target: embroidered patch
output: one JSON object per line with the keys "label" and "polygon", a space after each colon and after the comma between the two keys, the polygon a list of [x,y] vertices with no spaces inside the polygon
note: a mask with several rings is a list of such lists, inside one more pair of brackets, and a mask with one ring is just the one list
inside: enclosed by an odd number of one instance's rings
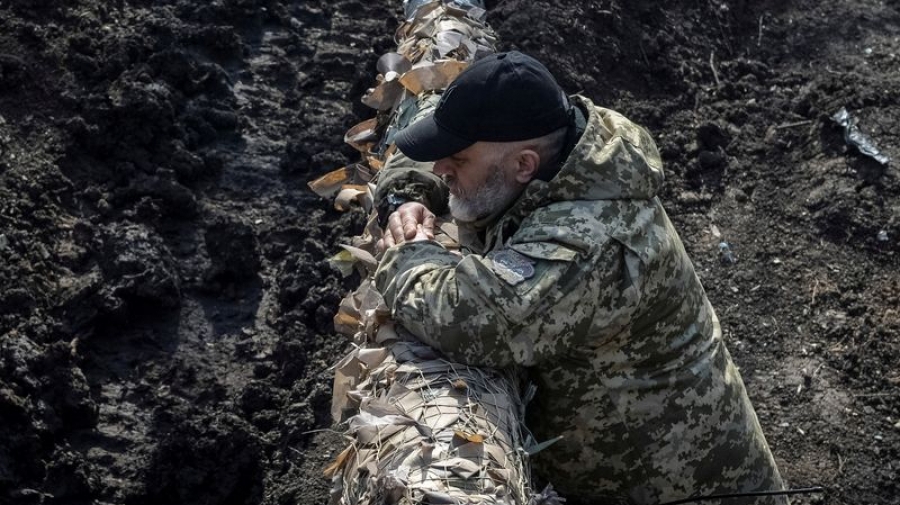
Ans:
{"label": "embroidered patch", "polygon": [[534,276],[534,262],[525,256],[511,249],[502,249],[489,254],[492,264],[492,268],[499,277],[509,284],[516,285],[533,276]]}

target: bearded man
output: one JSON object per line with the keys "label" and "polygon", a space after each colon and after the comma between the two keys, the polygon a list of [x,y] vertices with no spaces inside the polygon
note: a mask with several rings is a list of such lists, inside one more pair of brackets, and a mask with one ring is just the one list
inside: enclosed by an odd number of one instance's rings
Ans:
{"label": "bearded man", "polygon": [[[539,389],[528,409],[528,426],[539,440],[561,439],[533,457],[535,470],[573,504],[656,504],[698,496],[783,490],[782,480],[739,375],[724,344],[719,323],[680,240],[656,195],[664,179],[660,157],[650,134],[620,114],[597,106],[584,96],[567,97],[544,66],[520,52],[493,54],[474,63],[443,93],[435,109],[395,135],[400,152],[383,171],[376,192],[382,212],[392,210],[379,248],[385,252],[374,278],[397,323],[456,362],[488,367],[523,366]],[[435,215],[447,206],[460,228],[461,255],[433,241]],[[727,503],[787,503],[783,496],[727,501]]]}

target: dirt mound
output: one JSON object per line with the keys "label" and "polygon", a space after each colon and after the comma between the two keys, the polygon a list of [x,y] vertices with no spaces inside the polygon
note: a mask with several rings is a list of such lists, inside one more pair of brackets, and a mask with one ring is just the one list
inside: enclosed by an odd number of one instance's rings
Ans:
{"label": "dirt mound", "polygon": [[[311,177],[355,160],[355,152],[341,142],[346,128],[374,114],[358,102],[373,78],[378,55],[391,49],[401,2],[340,0],[325,5],[279,0],[64,2],[14,0],[0,5],[0,422],[0,501],[15,503],[326,503],[329,489],[321,471],[342,444],[329,429],[330,366],[346,345],[330,326],[338,301],[359,279],[344,279],[324,261],[344,238],[362,229],[360,213],[338,214],[304,187]],[[900,12],[894,4],[856,1],[708,2],[514,1],[488,1],[489,21],[498,31],[502,49],[519,49],[544,60],[566,89],[584,94],[645,124],[657,140],[666,163],[667,184],[662,195],[712,299],[782,471],[793,486],[825,485],[828,496],[800,498],[800,503],[895,503],[900,491],[900,277],[898,273],[900,114],[896,77]],[[844,106],[891,161],[885,166],[850,146],[832,116]]]}

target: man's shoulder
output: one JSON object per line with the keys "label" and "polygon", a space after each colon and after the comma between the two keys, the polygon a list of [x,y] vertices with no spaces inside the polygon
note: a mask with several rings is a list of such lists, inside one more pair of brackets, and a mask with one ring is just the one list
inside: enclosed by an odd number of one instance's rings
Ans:
{"label": "man's shoulder", "polygon": [[615,235],[635,227],[636,222],[645,220],[648,213],[652,214],[662,210],[655,199],[620,199],[618,200],[566,200],[550,202],[535,209],[523,219],[516,236],[561,237],[572,235],[588,235],[601,237],[605,235]]}
{"label": "man's shoulder", "polygon": [[553,202],[536,209],[525,218],[509,242],[519,248],[526,247],[542,250],[537,244],[549,244],[554,249],[564,247],[576,252],[582,257],[608,253],[611,248],[623,247],[639,252],[643,259],[658,255],[663,249],[672,253],[673,246],[679,239],[658,200],[624,200],[568,201]]}
{"label": "man's shoulder", "polygon": [[646,128],[633,120],[624,113],[617,110],[601,106],[595,103],[589,98],[579,95],[574,95],[576,102],[588,115],[588,125],[592,122],[597,126],[601,126],[604,134],[600,136],[606,141],[615,136],[622,137],[634,145],[643,147],[652,146],[655,150],[655,144]]}

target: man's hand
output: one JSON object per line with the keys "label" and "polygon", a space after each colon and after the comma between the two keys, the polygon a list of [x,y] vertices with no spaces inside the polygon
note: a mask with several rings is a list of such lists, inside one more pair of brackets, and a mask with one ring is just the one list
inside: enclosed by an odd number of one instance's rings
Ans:
{"label": "man's hand", "polygon": [[402,205],[393,213],[389,216],[388,224],[383,237],[376,245],[376,249],[381,252],[394,245],[409,241],[429,240],[434,238],[434,225],[436,216],[422,204],[417,202],[409,202]]}

